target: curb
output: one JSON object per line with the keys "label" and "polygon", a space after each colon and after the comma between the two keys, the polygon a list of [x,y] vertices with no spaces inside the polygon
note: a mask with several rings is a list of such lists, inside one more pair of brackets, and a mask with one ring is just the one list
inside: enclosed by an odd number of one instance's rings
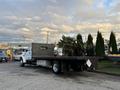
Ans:
{"label": "curb", "polygon": [[117,74],[105,72],[96,70],[94,71],[89,71],[92,72],[104,74],[116,76],[120,76],[120,74]]}

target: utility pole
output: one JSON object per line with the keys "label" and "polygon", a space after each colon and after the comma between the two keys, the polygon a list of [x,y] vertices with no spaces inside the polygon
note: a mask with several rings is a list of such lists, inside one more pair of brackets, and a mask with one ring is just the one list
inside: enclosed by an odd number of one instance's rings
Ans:
{"label": "utility pole", "polygon": [[25,35],[22,35],[23,39],[23,43],[25,43],[26,39],[25,41]]}
{"label": "utility pole", "polygon": [[49,31],[46,31],[47,35],[46,43],[48,44],[48,40],[49,34],[48,36]]}

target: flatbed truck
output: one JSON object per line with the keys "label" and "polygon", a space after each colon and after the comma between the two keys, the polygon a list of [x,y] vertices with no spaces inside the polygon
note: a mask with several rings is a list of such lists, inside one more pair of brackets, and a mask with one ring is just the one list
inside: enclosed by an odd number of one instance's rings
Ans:
{"label": "flatbed truck", "polygon": [[56,74],[58,74],[62,72],[69,71],[82,71],[87,69],[88,68],[96,69],[94,68],[96,67],[95,63],[99,58],[100,57],[90,56],[92,57],[88,56],[67,56],[63,55],[62,50],[58,50],[55,46],[54,44],[48,44],[36,43],[32,43],[30,49],[22,56],[21,57],[21,65],[22,67],[28,65],[28,64],[31,65],[38,65],[46,67],[52,68],[52,71]]}

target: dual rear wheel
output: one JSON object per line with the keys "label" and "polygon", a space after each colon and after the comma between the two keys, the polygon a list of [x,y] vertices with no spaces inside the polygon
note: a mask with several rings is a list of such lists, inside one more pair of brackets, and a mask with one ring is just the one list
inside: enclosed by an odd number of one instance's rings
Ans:
{"label": "dual rear wheel", "polygon": [[[57,61],[54,61],[52,65],[52,69],[53,73],[58,74],[59,74],[63,71],[64,71],[63,69],[67,69],[65,71],[70,71],[71,68],[73,69],[73,71],[84,71],[84,66],[82,65],[78,65],[74,64],[71,66],[73,67],[69,67],[69,65],[65,64],[65,66],[66,67],[62,68],[61,65],[62,67],[61,62]],[[64,63],[62,63],[62,64],[63,64]]]}

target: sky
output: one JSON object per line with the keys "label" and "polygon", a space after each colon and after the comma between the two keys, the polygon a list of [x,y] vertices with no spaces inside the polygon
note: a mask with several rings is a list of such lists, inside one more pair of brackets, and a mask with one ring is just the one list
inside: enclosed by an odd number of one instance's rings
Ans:
{"label": "sky", "polygon": [[98,30],[100,31],[105,39],[108,39],[111,31],[114,31],[117,39],[120,38],[120,0],[0,0],[0,42],[18,42],[22,41],[33,42],[41,42],[45,43],[46,41],[47,35],[48,33],[49,42],[52,43],[56,42],[60,39],[62,35],[65,35],[75,37],[78,33],[82,34],[84,42],[87,38],[87,35],[91,33],[93,36],[95,41],[96,37],[96,34]]}

